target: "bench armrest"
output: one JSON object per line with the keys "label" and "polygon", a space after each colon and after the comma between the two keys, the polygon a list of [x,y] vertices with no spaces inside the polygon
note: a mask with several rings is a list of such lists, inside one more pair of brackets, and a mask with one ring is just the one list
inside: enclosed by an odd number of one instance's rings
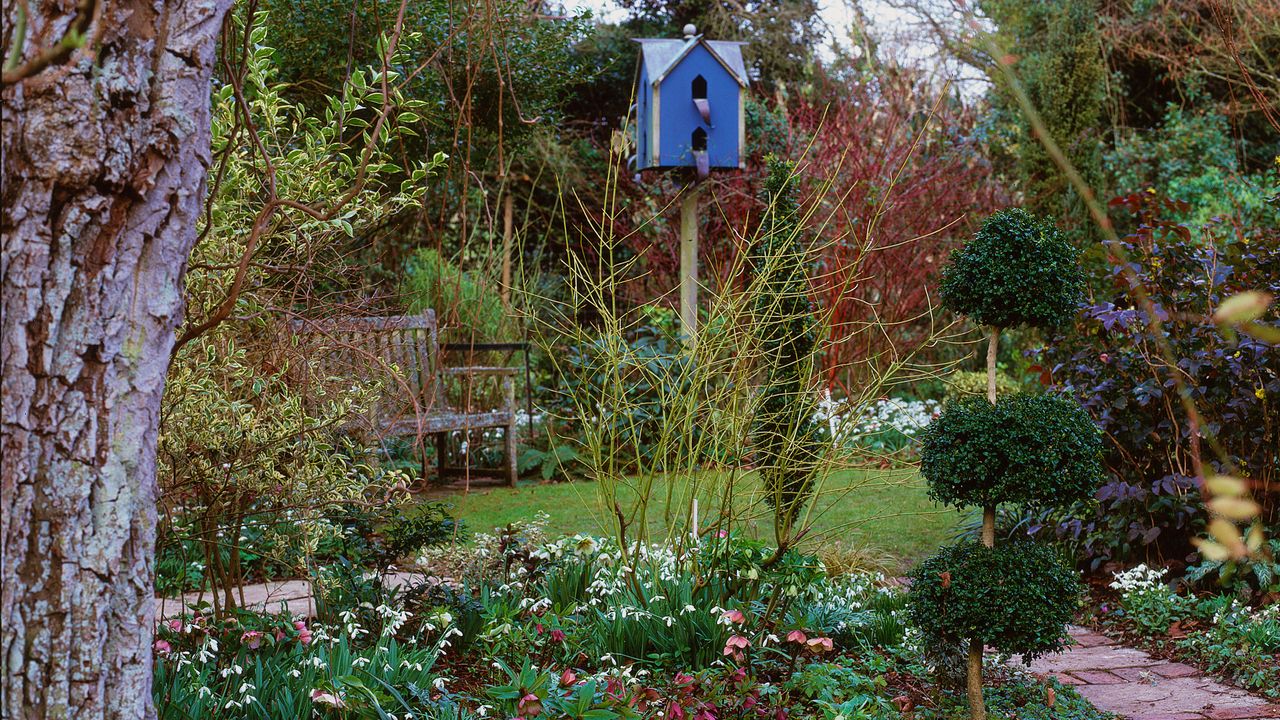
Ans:
{"label": "bench armrest", "polygon": [[448,375],[483,375],[506,376],[515,376],[520,368],[508,367],[478,366],[470,366],[468,367],[451,367],[443,368],[441,372]]}

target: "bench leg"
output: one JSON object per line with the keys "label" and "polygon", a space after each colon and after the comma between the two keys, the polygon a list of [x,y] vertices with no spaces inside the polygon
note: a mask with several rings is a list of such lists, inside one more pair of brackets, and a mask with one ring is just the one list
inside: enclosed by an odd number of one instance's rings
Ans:
{"label": "bench leg", "polygon": [[506,472],[508,477],[508,482],[510,486],[514,487],[518,478],[517,451],[517,437],[516,426],[513,421],[505,427],[504,436]]}
{"label": "bench leg", "polygon": [[439,482],[443,483],[445,475],[447,448],[447,433],[439,432],[435,434],[435,441],[437,472],[437,477]]}

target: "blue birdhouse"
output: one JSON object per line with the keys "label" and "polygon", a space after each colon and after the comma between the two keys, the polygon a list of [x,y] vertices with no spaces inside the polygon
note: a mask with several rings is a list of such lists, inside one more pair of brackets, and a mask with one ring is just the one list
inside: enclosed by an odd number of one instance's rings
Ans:
{"label": "blue birdhouse", "polygon": [[705,177],[711,168],[740,168],[744,166],[745,129],[744,96],[748,83],[741,42],[710,41],[697,34],[694,25],[685,25],[683,39],[636,39],[641,51],[636,107],[636,169],[687,167],[696,168],[700,177]]}

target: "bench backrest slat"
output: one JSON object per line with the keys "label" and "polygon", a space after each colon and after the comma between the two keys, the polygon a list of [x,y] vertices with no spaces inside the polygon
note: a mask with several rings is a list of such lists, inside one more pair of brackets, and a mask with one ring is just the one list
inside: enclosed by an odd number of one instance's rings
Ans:
{"label": "bench backrest slat", "polygon": [[383,382],[383,399],[374,404],[371,420],[395,420],[394,416],[383,418],[383,404],[391,405],[390,416],[414,411],[415,399],[418,411],[426,412],[440,407],[439,367],[436,318],[434,310],[428,309],[416,315],[293,320],[289,326],[295,334],[306,336],[320,336],[328,339],[325,355],[325,364],[334,366],[344,374]]}

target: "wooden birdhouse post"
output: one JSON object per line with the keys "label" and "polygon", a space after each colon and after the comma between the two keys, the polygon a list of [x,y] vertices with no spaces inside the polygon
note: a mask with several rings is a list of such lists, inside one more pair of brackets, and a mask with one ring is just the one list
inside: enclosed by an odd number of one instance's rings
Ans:
{"label": "wooden birdhouse post", "polygon": [[695,338],[697,318],[697,220],[698,181],[706,178],[712,169],[743,168],[745,160],[745,119],[744,102],[748,78],[742,55],[743,42],[708,41],[691,25],[685,25],[683,39],[648,38],[636,39],[641,51],[636,98],[636,154],[633,160],[636,171],[690,168],[695,178],[685,187],[681,207],[681,324],[687,338]]}

